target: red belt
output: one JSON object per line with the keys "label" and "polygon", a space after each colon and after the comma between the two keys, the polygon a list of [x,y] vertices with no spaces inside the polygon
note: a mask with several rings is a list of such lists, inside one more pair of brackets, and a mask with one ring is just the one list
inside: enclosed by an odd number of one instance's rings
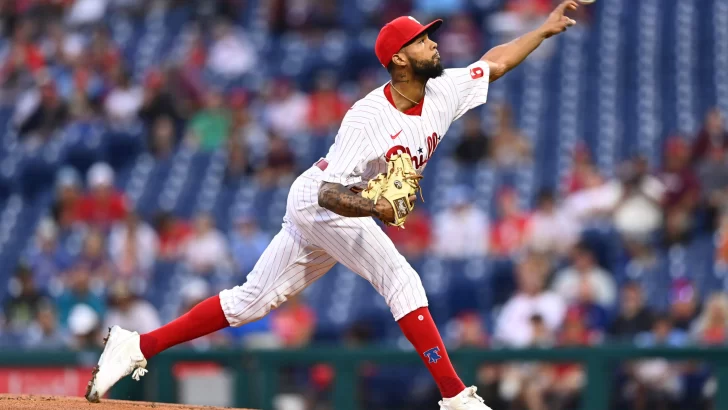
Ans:
{"label": "red belt", "polygon": [[322,158],[314,164],[316,166],[323,171],[325,171],[328,166],[328,162],[324,159]]}

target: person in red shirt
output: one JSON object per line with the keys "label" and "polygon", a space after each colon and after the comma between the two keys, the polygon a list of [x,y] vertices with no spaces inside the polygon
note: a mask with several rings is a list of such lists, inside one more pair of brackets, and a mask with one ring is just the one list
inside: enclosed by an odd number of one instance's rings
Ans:
{"label": "person in red shirt", "polygon": [[699,163],[706,159],[712,149],[717,148],[728,149],[728,133],[725,129],[723,119],[719,109],[715,108],[707,113],[703,127],[699,132],[693,143],[691,150],[691,158],[693,163]]}
{"label": "person in red shirt", "polygon": [[420,258],[426,251],[430,249],[432,238],[431,221],[427,214],[421,210],[417,209],[408,217],[406,230],[391,226],[385,226],[384,230],[400,252],[407,258]]}
{"label": "person in red shirt", "polygon": [[309,97],[308,123],[311,130],[316,134],[324,134],[337,127],[349,108],[347,103],[337,90],[331,73],[321,73],[316,80],[316,88]]}
{"label": "person in red shirt", "polygon": [[668,242],[673,243],[685,240],[692,224],[692,218],[700,198],[700,187],[698,179],[694,172],[690,167],[690,148],[686,141],[679,137],[673,136],[666,142],[664,168],[658,177],[665,187],[664,203],[666,222],[666,233]]}
{"label": "person in red shirt", "polygon": [[121,221],[126,217],[127,211],[127,205],[125,195],[121,192],[116,191],[114,187],[114,171],[107,163],[96,163],[89,170],[87,175],[89,191],[84,198],[79,201],[76,215],[76,219],[98,229],[107,230],[115,222]]}
{"label": "person in red shirt", "polygon": [[155,229],[157,232],[159,242],[158,247],[158,258],[165,260],[174,260],[179,258],[193,232],[192,227],[187,223],[178,219],[169,212],[161,212],[155,218]]}
{"label": "person in red shirt", "polygon": [[490,233],[490,241],[492,253],[497,256],[505,257],[514,255],[521,250],[525,242],[528,225],[529,217],[526,213],[522,212],[518,203],[518,199],[516,191],[511,188],[505,188],[498,194],[498,201],[500,218],[493,227]]}
{"label": "person in red shirt", "polygon": [[315,312],[302,301],[299,295],[288,297],[288,301],[272,313],[272,329],[281,341],[283,346],[289,348],[296,348],[305,346],[309,344],[314,333],[316,325],[316,319]]}

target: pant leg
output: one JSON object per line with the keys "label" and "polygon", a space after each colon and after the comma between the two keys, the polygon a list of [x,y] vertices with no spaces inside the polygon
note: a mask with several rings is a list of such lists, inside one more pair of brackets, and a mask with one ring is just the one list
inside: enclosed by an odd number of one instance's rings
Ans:
{"label": "pant leg", "polygon": [[330,256],[370,282],[385,299],[396,321],[417,308],[428,306],[427,299],[420,277],[407,261],[397,250],[393,243],[372,218],[349,218],[340,216],[319,206],[316,199],[320,183],[314,179],[302,177],[292,187],[288,204],[290,220],[312,244],[322,249]]}
{"label": "pant leg", "polygon": [[247,277],[245,284],[219,292],[220,299],[223,311],[231,326],[237,327],[261,318],[287,300],[289,296],[296,295],[331,269],[336,261],[323,250],[310,244],[291,223],[285,220],[282,229],[273,239]]}

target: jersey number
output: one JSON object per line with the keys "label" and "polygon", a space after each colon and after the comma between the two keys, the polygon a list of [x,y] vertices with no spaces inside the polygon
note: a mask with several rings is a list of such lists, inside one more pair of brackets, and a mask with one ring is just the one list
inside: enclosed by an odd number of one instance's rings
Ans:
{"label": "jersey number", "polygon": [[472,79],[476,79],[480,78],[484,76],[484,72],[482,68],[478,67],[477,67],[470,69],[470,74]]}

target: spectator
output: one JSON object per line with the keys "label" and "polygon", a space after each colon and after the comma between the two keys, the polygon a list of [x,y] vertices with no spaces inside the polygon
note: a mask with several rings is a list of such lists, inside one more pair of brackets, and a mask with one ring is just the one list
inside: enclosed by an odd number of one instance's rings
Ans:
{"label": "spectator", "polygon": [[39,96],[35,101],[27,116],[17,120],[18,132],[21,138],[27,143],[29,147],[33,148],[48,142],[55,132],[60,128],[65,125],[69,118],[69,110],[67,105],[60,97],[57,92],[55,83],[45,72],[39,81]]}
{"label": "spectator", "polygon": [[728,149],[728,133],[725,128],[721,112],[718,108],[712,108],[706,115],[704,125],[694,140],[692,148],[692,160],[693,164],[702,162],[713,148],[717,148]]}
{"label": "spectator", "polygon": [[80,263],[87,266],[93,278],[99,283],[104,283],[110,280],[115,272],[114,266],[109,259],[106,244],[106,238],[99,230],[91,230],[86,235],[80,255],[77,259],[76,264]]}
{"label": "spectator", "polygon": [[87,176],[88,184],[90,191],[79,203],[78,212],[77,216],[79,220],[93,227],[104,230],[108,230],[114,222],[118,222],[124,219],[127,213],[127,208],[126,199],[124,193],[114,188],[114,171],[107,163],[96,163],[89,170]]}
{"label": "spectator", "polygon": [[571,265],[557,273],[552,289],[569,303],[577,303],[581,301],[590,300],[606,309],[612,308],[616,300],[615,282],[610,273],[598,265],[593,251],[584,243],[578,243],[571,252]]}
{"label": "spectator", "polygon": [[434,240],[432,246],[433,253],[443,258],[456,258],[479,257],[486,255],[488,248],[489,221],[486,213],[477,207],[473,205],[468,188],[464,186],[456,186],[451,189],[447,196],[449,207],[434,217]]}
{"label": "spectator", "polygon": [[263,160],[267,154],[269,149],[269,137],[267,133],[254,117],[248,104],[248,98],[244,91],[237,90],[231,93],[229,99],[229,104],[232,110],[232,136],[229,141],[241,145],[247,154],[251,161],[257,163]]}
{"label": "spectator", "polygon": [[129,278],[136,276],[146,277],[151,273],[154,263],[158,248],[158,242],[157,235],[151,227],[139,218],[136,213],[130,212],[123,223],[118,223],[113,227],[109,239],[109,253],[117,271],[124,277]]}
{"label": "spectator", "polygon": [[[461,13],[453,16],[448,20],[449,24],[438,33],[438,45],[443,62],[446,66],[463,67],[470,65],[473,57],[483,48],[482,41],[483,37],[470,14]],[[433,3],[438,3],[438,1],[433,1]]]}
{"label": "spectator", "polygon": [[698,171],[699,179],[702,190],[702,201],[707,207],[713,228],[717,228],[719,224],[719,217],[721,209],[728,206],[728,158],[726,155],[726,149],[719,147],[712,147],[709,152],[706,159],[701,163]]}
{"label": "spectator", "polygon": [[619,184],[614,181],[607,183],[593,167],[586,167],[574,178],[579,178],[579,182],[574,184],[576,187],[573,192],[570,192],[566,198],[563,205],[564,212],[572,216],[577,223],[581,225],[588,225],[592,223],[611,219],[613,208],[618,199],[619,188]]}
{"label": "spectator", "polygon": [[227,21],[218,21],[213,28],[214,40],[212,44],[207,62],[209,68],[216,74],[228,77],[236,77],[248,73],[253,67],[258,58],[250,40],[243,34],[235,29]]}
{"label": "spectator", "polygon": [[194,232],[187,243],[184,257],[184,261],[192,268],[195,273],[206,275],[212,273],[216,268],[224,266],[228,260],[228,252],[227,243],[223,234],[215,228],[213,219],[210,215],[202,213],[196,217]]}
{"label": "spectator", "polygon": [[505,188],[499,192],[497,198],[499,209],[499,219],[490,231],[490,252],[497,257],[510,257],[516,255],[526,243],[529,216],[522,211],[518,203],[518,199],[516,191],[511,188]]}
{"label": "spectator", "polygon": [[674,327],[679,330],[688,331],[699,311],[699,306],[700,300],[692,283],[688,279],[681,278],[673,281],[670,293],[669,301],[670,311],[670,316]]}
{"label": "spectator", "polygon": [[42,303],[37,311],[35,320],[27,329],[25,336],[24,345],[31,349],[63,349],[69,342],[67,335],[59,328],[57,316],[54,307],[49,303]]}
{"label": "spectator", "polygon": [[139,113],[142,108],[144,101],[144,92],[141,87],[133,84],[132,79],[128,73],[120,69],[116,72],[115,85],[111,90],[105,100],[104,104],[105,112],[109,121],[113,124],[118,124],[123,125],[132,123],[139,118]]}
{"label": "spectator", "polygon": [[408,216],[406,229],[402,229],[388,225],[383,228],[385,232],[395,245],[399,252],[408,259],[417,259],[421,257],[432,249],[432,224],[430,219],[426,212],[421,208],[417,208]]}
{"label": "spectator", "polygon": [[306,119],[309,112],[309,100],[304,94],[296,89],[292,81],[288,79],[280,78],[270,84],[268,92],[268,96],[263,113],[263,117],[266,124],[274,133],[286,139],[289,139],[306,131],[307,123]]}
{"label": "spectator", "polygon": [[650,328],[637,334],[635,341],[638,346],[651,347],[656,346],[684,347],[688,342],[688,338],[686,333],[679,329],[674,328],[672,321],[669,315],[665,314],[658,314],[652,322]]}
{"label": "spectator", "polygon": [[58,172],[56,178],[56,189],[54,202],[51,206],[51,213],[56,224],[61,234],[64,235],[70,231],[74,223],[77,221],[80,202],[82,196],[80,178],[76,170],[70,167],[63,167]]}
{"label": "spectator", "polygon": [[474,164],[483,160],[488,156],[489,144],[489,140],[483,131],[480,123],[480,119],[476,113],[469,113],[464,116],[463,135],[455,150],[455,157],[461,162],[467,164]]}
{"label": "spectator", "polygon": [[90,63],[94,70],[102,75],[107,83],[113,79],[113,73],[115,69],[120,66],[121,60],[121,52],[111,37],[110,29],[103,25],[96,28],[93,32],[91,38],[91,42],[89,47],[90,53],[89,57]]}
{"label": "spectator", "polygon": [[648,165],[645,158],[638,157],[623,163],[618,171],[619,175],[619,182],[615,181],[608,184],[607,200],[613,210],[613,215],[615,227],[623,237],[629,240],[642,241],[648,240],[650,235],[662,226],[662,209],[661,205],[667,188],[656,178],[648,175]]}
{"label": "spectator", "polygon": [[[59,319],[62,326],[66,327],[70,326],[69,322],[72,309],[77,305],[81,304],[89,306],[98,316],[96,320],[105,313],[106,306],[103,300],[96,291],[92,290],[91,285],[91,271],[89,266],[83,263],[79,263],[72,268],[67,279],[67,289],[59,297],[57,302]],[[84,318],[89,315],[80,314]]]}
{"label": "spectator", "polygon": [[609,331],[610,336],[616,340],[623,341],[628,341],[632,340],[639,334],[643,332],[647,332],[651,329],[654,315],[648,307],[644,305],[642,290],[639,284],[635,282],[629,282],[623,286],[620,299],[620,310],[616,319],[611,325]]}
{"label": "spectator", "polygon": [[298,348],[307,346],[310,343],[313,336],[316,324],[316,319],[315,312],[302,301],[300,295],[289,296],[287,302],[274,310],[272,316],[272,327],[274,332],[282,342],[284,348]]}
{"label": "spectator", "polygon": [[223,105],[223,99],[221,93],[215,90],[210,90],[205,97],[205,107],[191,118],[187,130],[186,141],[192,146],[207,151],[212,151],[221,147],[229,134],[231,125],[231,120],[229,112]]}
{"label": "spectator", "polygon": [[265,186],[270,186],[292,182],[293,174],[295,170],[295,155],[291,150],[287,141],[275,134],[271,134],[269,144],[270,148],[265,162],[266,166],[262,169],[258,175],[260,183]]}
{"label": "spectator", "polygon": [[[672,364],[664,358],[653,358],[651,359],[641,360],[633,364],[629,372],[634,381],[625,388],[632,392],[629,395],[636,405],[636,409],[643,410],[654,408],[669,408],[679,403],[678,399],[681,392],[682,365]],[[639,346],[646,347],[664,346],[677,348],[686,346],[688,340],[684,332],[673,329],[669,316],[664,315],[657,318],[650,330],[639,334],[636,342]]]}
{"label": "spectator", "polygon": [[151,129],[149,145],[150,152],[158,159],[163,159],[171,157],[175,148],[176,142],[176,135],[175,124],[170,117],[162,116],[156,119]]}
{"label": "spectator", "polygon": [[39,48],[33,41],[35,27],[31,19],[19,19],[14,28],[9,48],[8,57],[2,69],[0,78],[5,79],[22,76],[27,71],[36,74],[45,64],[42,52]]}
{"label": "spectator", "polygon": [[724,212],[720,218],[720,223],[716,237],[716,261],[724,266],[728,266],[728,212]]}
{"label": "spectator", "polygon": [[227,143],[228,147],[227,151],[228,155],[228,159],[226,169],[226,173],[225,177],[228,182],[236,181],[243,177],[253,176],[255,170],[251,160],[251,156],[245,144],[236,138],[230,138]]}
{"label": "spectator", "polygon": [[317,135],[325,136],[337,130],[341,121],[349,108],[349,105],[339,93],[336,87],[336,78],[334,73],[324,71],[319,73],[316,78],[315,84],[315,88],[309,97],[308,110],[308,127]]}
{"label": "spectator", "polygon": [[506,168],[514,168],[527,163],[531,161],[531,148],[529,143],[519,130],[514,127],[513,122],[511,108],[505,105],[500,105],[495,107],[497,125],[491,141],[491,159],[497,167]]}
{"label": "spectator", "polygon": [[33,278],[33,273],[28,266],[21,264],[16,269],[15,276],[9,281],[8,286],[9,296],[6,300],[4,306],[5,326],[10,332],[20,334],[33,322],[44,300],[43,296],[39,291]]}
{"label": "spectator", "polygon": [[693,215],[699,199],[700,189],[698,180],[694,172],[689,168],[690,160],[690,154],[689,147],[685,141],[678,137],[672,137],[667,143],[666,148],[664,170],[660,173],[659,178],[665,188],[663,205],[665,209],[666,223],[666,232],[668,243],[684,242],[692,224]]}
{"label": "spectator", "polygon": [[187,242],[190,238],[192,234],[192,228],[186,223],[176,218],[172,213],[162,211],[155,216],[154,226],[158,236],[159,244],[157,258],[164,260],[175,260],[183,254],[187,246]]}
{"label": "spectator", "polygon": [[39,283],[43,291],[49,291],[52,281],[62,275],[71,265],[72,258],[68,253],[58,242],[58,231],[52,220],[45,219],[38,226],[35,239],[35,245],[30,253],[28,260],[31,270],[34,274],[35,283]]}
{"label": "spectator", "polygon": [[69,312],[68,319],[68,327],[72,336],[70,347],[75,350],[95,350],[103,347],[103,340],[101,334],[101,315],[92,307],[86,304],[80,303],[73,306]]}
{"label": "spectator", "polygon": [[156,308],[149,302],[140,298],[132,293],[125,281],[117,281],[110,287],[109,296],[109,308],[103,328],[108,328],[117,325],[123,328],[143,334],[158,328],[162,325]]}
{"label": "spectator", "polygon": [[164,118],[171,123],[172,129],[180,122],[181,116],[173,95],[169,91],[164,73],[157,70],[155,70],[148,73],[145,78],[143,93],[142,105],[139,112],[139,116],[142,120],[148,130],[153,130],[161,118]]}
{"label": "spectator", "polygon": [[579,238],[579,227],[573,217],[557,207],[555,195],[549,190],[542,190],[537,197],[537,207],[531,216],[529,222],[526,235],[526,241],[530,250],[551,255],[563,256],[572,248]]}
{"label": "spectator", "polygon": [[[586,379],[586,375],[582,364],[578,363],[561,363],[552,366],[551,381],[548,390],[548,394],[550,397],[551,405],[555,408],[566,408],[573,409],[577,408],[580,393],[585,385]],[[576,312],[569,312],[564,321],[564,325],[559,338],[559,345],[563,347],[582,347],[592,344],[593,340],[588,328],[585,317]]]}
{"label": "spectator", "polygon": [[540,257],[528,256],[519,263],[517,269],[517,279],[518,287],[517,291],[504,306],[497,319],[495,334],[496,339],[508,346],[517,347],[525,347],[534,341],[532,317],[539,314],[549,331],[554,332],[560,327],[566,312],[566,306],[563,299],[558,294],[544,289],[548,268],[547,261]]}
{"label": "spectator", "polygon": [[588,187],[593,187],[596,185],[592,182],[598,173],[595,168],[588,148],[584,142],[578,142],[574,150],[573,157],[574,163],[570,173],[565,180],[566,191],[569,195],[580,191]]}
{"label": "spectator", "polygon": [[725,345],[728,340],[728,296],[724,293],[715,293],[707,300],[704,311],[696,320],[692,327],[691,332],[693,340],[702,345]]}
{"label": "spectator", "polygon": [[447,344],[453,348],[471,347],[484,348],[488,346],[488,334],[482,319],[476,312],[466,312],[460,314],[451,320],[448,326],[451,342]]}
{"label": "spectator", "polygon": [[236,230],[230,234],[230,246],[233,259],[240,273],[246,274],[251,271],[271,240],[270,236],[261,230],[252,214],[247,213],[238,217],[235,223]]}
{"label": "spectator", "polygon": [[77,0],[70,5],[66,18],[67,24],[74,26],[86,26],[94,24],[101,21],[105,14],[107,8],[108,0]]}

